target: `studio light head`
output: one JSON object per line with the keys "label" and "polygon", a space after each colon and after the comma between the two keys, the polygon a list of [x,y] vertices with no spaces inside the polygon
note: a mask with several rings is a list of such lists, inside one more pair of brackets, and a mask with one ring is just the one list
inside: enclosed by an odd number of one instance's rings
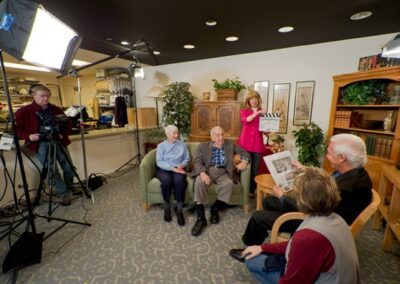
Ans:
{"label": "studio light head", "polygon": [[381,57],[400,58],[400,34],[397,34],[394,39],[390,40],[388,43],[387,42],[383,48]]}
{"label": "studio light head", "polygon": [[81,43],[82,39],[75,31],[60,21],[55,17],[44,9],[43,6],[28,0],[3,0],[0,6],[0,44],[5,51],[17,59],[22,60],[45,67],[60,73],[67,73],[71,67],[72,61]]}

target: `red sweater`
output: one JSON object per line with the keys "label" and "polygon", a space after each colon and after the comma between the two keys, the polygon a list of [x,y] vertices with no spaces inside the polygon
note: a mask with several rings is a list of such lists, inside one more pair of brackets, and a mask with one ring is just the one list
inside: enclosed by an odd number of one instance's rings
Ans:
{"label": "red sweater", "polygon": [[[34,102],[19,109],[15,114],[16,127],[16,131],[19,139],[24,139],[28,149],[34,152],[38,151],[38,141],[34,142],[30,142],[29,135],[39,133],[40,123],[40,119],[36,113],[41,111],[41,107]],[[68,120],[66,129],[60,130],[62,137],[59,142],[64,146],[68,146],[71,142],[68,136],[71,132],[72,126],[70,120]],[[61,108],[51,104],[48,105],[53,116],[59,115],[64,113]]]}
{"label": "red sweater", "polygon": [[[308,229],[303,229],[296,232],[293,236],[288,258],[289,260],[286,266],[285,274],[279,281],[280,284],[293,283],[314,283],[320,273],[328,271],[334,263],[335,259],[335,253],[331,244],[327,238],[318,232]],[[263,251],[264,252],[272,254],[285,254],[286,248],[289,242],[280,242],[282,243],[268,244],[266,243],[261,246]]]}

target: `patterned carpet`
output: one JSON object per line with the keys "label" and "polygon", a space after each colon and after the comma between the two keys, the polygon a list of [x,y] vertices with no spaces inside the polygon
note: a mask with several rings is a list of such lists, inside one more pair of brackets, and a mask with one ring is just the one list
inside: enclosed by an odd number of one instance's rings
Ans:
{"label": "patterned carpet", "polygon": [[[171,223],[166,223],[162,220],[163,212],[161,206],[152,206],[148,212],[144,212],[138,188],[138,169],[136,168],[120,177],[108,179],[108,184],[95,191],[95,204],[91,203],[90,199],[82,198],[73,201],[72,206],[58,208],[52,215],[77,221],[87,221],[93,225],[89,227],[73,224],[69,224],[46,240],[43,245],[42,263],[21,269],[18,274],[17,283],[175,283],[257,283],[248,272],[244,265],[230,258],[228,254],[229,248],[242,247],[241,236],[249,217],[243,216],[242,209],[238,207],[222,212],[220,225],[208,225],[203,234],[196,238],[190,235],[191,228],[195,222],[195,216],[185,211],[186,223],[184,227],[177,226],[175,215]],[[383,230],[372,232],[368,225],[356,242],[359,254],[363,283],[399,283],[400,267],[399,247],[397,243],[393,253],[386,253],[381,250]],[[36,219],[36,225],[38,232],[44,231],[48,233],[54,228],[59,226],[61,222]],[[8,241],[6,237],[0,244],[0,258],[2,262],[9,249]],[[0,283],[12,283],[12,272],[0,275]],[[46,214],[47,204],[36,208],[37,213]]]}

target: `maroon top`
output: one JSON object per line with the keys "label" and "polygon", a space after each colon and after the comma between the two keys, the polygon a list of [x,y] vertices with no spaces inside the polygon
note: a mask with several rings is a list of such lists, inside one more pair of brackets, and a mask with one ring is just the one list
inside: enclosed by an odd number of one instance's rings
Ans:
{"label": "maroon top", "polygon": [[[16,131],[19,139],[24,139],[28,149],[34,152],[38,151],[38,141],[32,142],[29,139],[29,135],[36,133],[39,133],[40,123],[40,119],[36,113],[41,111],[43,109],[33,101],[32,103],[19,109],[15,114],[16,127]],[[66,129],[60,129],[61,138],[60,143],[64,146],[68,146],[71,142],[68,136],[71,132],[72,126],[71,122],[68,118]],[[51,104],[47,104],[53,116],[64,114],[61,108]]]}
{"label": "maroon top", "polygon": [[[308,229],[302,229],[293,234],[290,250],[288,253],[289,262],[287,264],[284,276],[280,278],[279,283],[314,283],[320,273],[323,272],[329,271],[333,265],[335,260],[335,253],[332,245],[326,237],[316,231]],[[261,246],[263,252],[273,254],[283,254],[285,253],[288,242],[281,242],[279,243],[269,244],[265,243]]]}

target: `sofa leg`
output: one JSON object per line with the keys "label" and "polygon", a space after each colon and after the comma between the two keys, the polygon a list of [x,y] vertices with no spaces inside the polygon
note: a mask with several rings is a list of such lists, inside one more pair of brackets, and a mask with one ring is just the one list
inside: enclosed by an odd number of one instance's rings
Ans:
{"label": "sofa leg", "polygon": [[147,211],[148,211],[149,207],[150,209],[150,204],[148,203],[144,203],[144,210]]}
{"label": "sofa leg", "polygon": [[249,205],[248,204],[244,204],[243,207],[244,215],[247,215],[249,211]]}

